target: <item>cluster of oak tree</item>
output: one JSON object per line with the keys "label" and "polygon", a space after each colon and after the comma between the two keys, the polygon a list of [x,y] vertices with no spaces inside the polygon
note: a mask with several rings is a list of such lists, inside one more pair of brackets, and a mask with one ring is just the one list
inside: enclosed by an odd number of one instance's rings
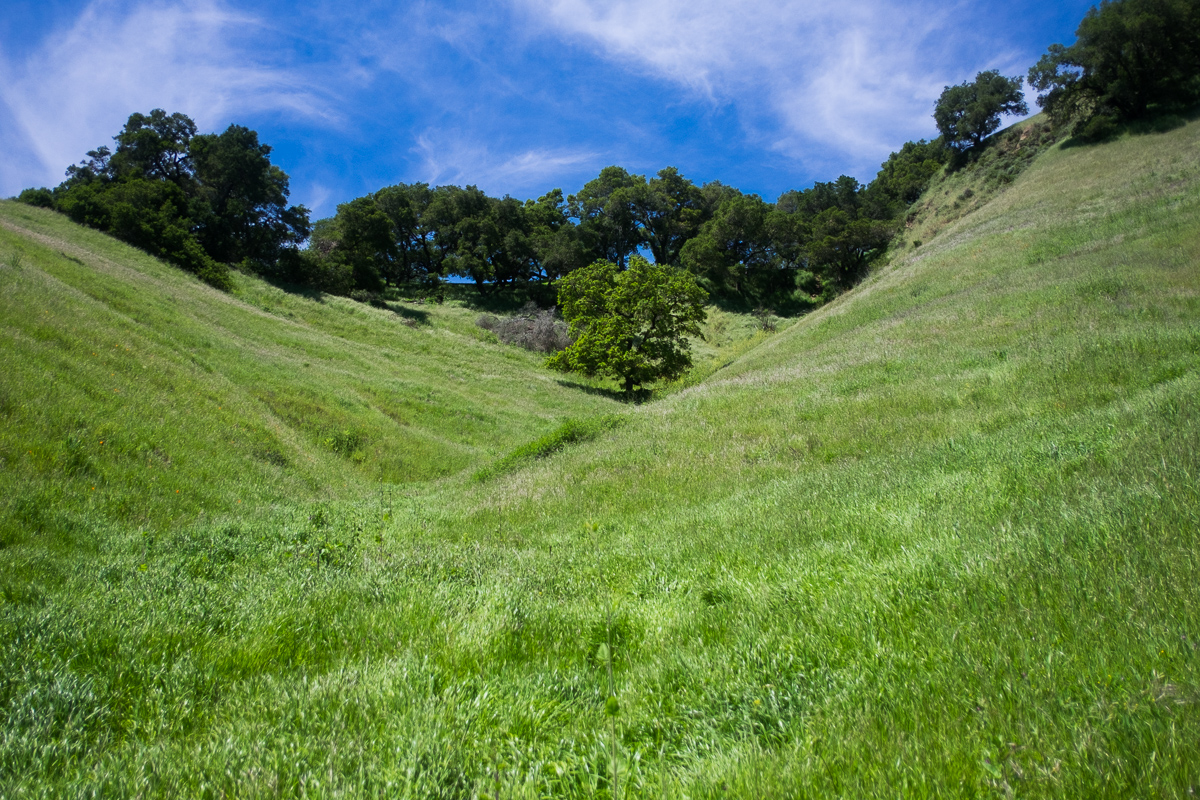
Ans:
{"label": "cluster of oak tree", "polygon": [[67,179],[55,189],[27,189],[17,198],[26,203],[53,208],[84,224],[97,228],[192,272],[218,288],[231,288],[230,266],[266,274],[294,268],[303,261],[300,248],[310,234],[307,208],[288,205],[289,176],[270,162],[270,146],[259,143],[256,131],[234,124],[221,134],[197,134],[196,124],[185,115],[156,109],[148,115],[134,113],[115,137],[115,151],[105,145],[87,153],[87,160],[67,168]]}
{"label": "cluster of oak tree", "polygon": [[[899,218],[946,162],[967,156],[998,128],[1003,114],[1028,114],[1020,79],[989,70],[960,85],[946,87],[935,106],[934,119],[942,136],[933,142],[909,142],[889,157],[874,180],[866,186],[847,176],[800,191],[785,192],[773,204],[715,181],[697,186],[670,166],[648,179],[612,165],[570,197],[557,189],[533,201],[489,197],[476,187],[397,185],[339,206],[336,217],[316,223],[312,250],[325,260],[327,276],[340,274],[337,286],[377,290],[385,284],[455,275],[473,280],[483,294],[536,281],[553,282],[583,266],[602,260],[623,269],[635,253],[649,254],[655,263],[686,268],[715,300],[741,305],[786,306],[797,293],[828,298],[859,280],[896,231]],[[1053,123],[1085,138],[1103,137],[1124,121],[1187,109],[1200,100],[1200,11],[1195,0],[1105,0],[1082,19],[1074,46],[1053,45],[1027,76]]]}
{"label": "cluster of oak tree", "polygon": [[386,284],[437,280],[439,276],[454,275],[469,279],[485,294],[532,282],[551,282],[599,260],[625,268],[633,254],[648,254],[656,264],[683,267],[697,277],[711,295],[729,301],[756,304],[787,299],[799,289],[811,294],[829,294],[846,288],[863,275],[871,255],[887,245],[895,230],[895,220],[945,162],[946,152],[940,143],[910,143],[891,157],[878,178],[866,187],[848,176],[801,191],[787,192],[773,204],[715,181],[698,186],[669,166],[648,179],[617,166],[606,167],[577,193],[566,197],[558,188],[532,201],[490,197],[476,187],[399,184],[339,206],[336,216],[315,224],[309,250],[342,275],[343,286],[378,291]]}

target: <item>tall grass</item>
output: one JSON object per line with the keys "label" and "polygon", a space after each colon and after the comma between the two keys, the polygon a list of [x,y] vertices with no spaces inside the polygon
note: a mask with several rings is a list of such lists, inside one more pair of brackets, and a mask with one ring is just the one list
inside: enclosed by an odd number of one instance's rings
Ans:
{"label": "tall grass", "polygon": [[[49,216],[0,204],[4,332],[3,457],[9,539],[0,553],[0,795],[541,797],[908,796],[1187,796],[1200,782],[1200,489],[1200,147],[1200,125],[1095,147],[1050,150],[985,203],[895,258],[857,290],[769,337],[696,383],[634,408],[556,381],[526,352],[477,339],[473,311],[448,304],[412,328],[393,311],[294,297],[248,281],[231,300]],[[387,447],[323,445],[345,429],[428,442],[402,483],[385,471]],[[402,374],[443,412],[366,427]],[[626,422],[558,448],[536,444],[559,424],[615,412]],[[225,436],[224,424],[246,419],[275,436],[288,467],[253,457],[253,430]],[[259,383],[310,409],[288,417],[253,393]],[[83,436],[102,423],[118,433],[118,454]],[[510,453],[526,454],[480,483],[474,472]],[[145,309],[144,293],[106,286],[163,286]],[[132,413],[108,394],[149,398]],[[331,415],[323,427],[304,427],[307,413]],[[311,383],[300,359],[322,370]]]}

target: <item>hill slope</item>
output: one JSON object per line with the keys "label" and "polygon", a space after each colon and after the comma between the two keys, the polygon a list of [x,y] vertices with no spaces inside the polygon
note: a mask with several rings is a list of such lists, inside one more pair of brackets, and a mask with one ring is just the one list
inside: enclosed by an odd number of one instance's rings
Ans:
{"label": "hill slope", "polygon": [[[56,442],[54,429],[27,425],[29,389],[6,389],[6,483],[16,540],[0,553],[3,588],[3,789],[158,794],[497,796],[895,796],[1179,796],[1200,782],[1200,492],[1200,124],[1169,132],[1090,148],[1053,148],[996,198],[900,256],[852,293],[802,320],[695,387],[627,412],[627,425],[479,483],[466,473],[405,488],[403,496],[351,489],[364,467],[322,454],[318,473],[352,485],[322,504],[298,476],[280,476],[217,519],[193,516],[161,529],[84,513],[30,529],[23,479],[50,493],[77,480],[69,469],[16,472],[18,430]],[[108,402],[102,368],[89,368],[77,342],[56,371],[54,334],[30,323],[11,339],[24,352],[20,386],[50,386],[50,375],[78,371],[79,408]],[[358,360],[334,370],[362,396],[372,393],[385,364],[373,348],[403,325],[337,316]],[[309,344],[278,318],[256,330],[254,360],[218,371],[286,385],[272,359]],[[609,411],[608,400],[580,392],[563,399],[540,390],[511,413],[530,439],[562,410],[583,418]],[[477,382],[512,352],[470,341],[465,319],[454,348],[430,352],[425,369],[468,345],[478,348]],[[29,222],[4,205],[6,247],[32,250]],[[35,320],[46,283],[4,308]],[[234,297],[204,307],[238,307],[238,331],[262,312]],[[297,316],[324,315],[323,307],[271,294]],[[127,487],[149,486],[154,467],[129,467]],[[276,441],[325,441],[298,423]],[[528,360],[506,385],[514,393],[537,372]],[[463,389],[464,415],[495,398]],[[458,462],[505,450],[497,435]],[[456,452],[448,432],[422,464]],[[74,294],[90,273],[79,269],[60,291]],[[8,285],[34,280],[9,266]],[[91,300],[61,303],[73,316]]]}
{"label": "hill slope", "polygon": [[[535,355],[500,345],[473,325],[474,315],[466,309],[403,303],[380,310],[331,296],[314,301],[245,277],[236,296],[224,295],[130,248],[43,210],[2,202],[0,220],[4,382],[0,400],[6,420],[0,446],[5,481],[34,504],[88,515],[100,503],[103,518],[160,528],[168,519],[229,511],[240,503],[339,497],[355,482],[403,483],[451,474],[502,454],[570,415],[599,413],[619,406],[599,395],[582,393],[544,370]],[[30,522],[21,518],[0,527],[11,538]]]}

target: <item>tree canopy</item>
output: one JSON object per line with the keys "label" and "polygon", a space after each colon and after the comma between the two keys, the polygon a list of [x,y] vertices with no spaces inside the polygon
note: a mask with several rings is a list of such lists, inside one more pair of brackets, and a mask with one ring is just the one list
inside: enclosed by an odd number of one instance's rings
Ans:
{"label": "tree canopy", "polygon": [[1200,8],[1194,0],[1105,0],[1088,11],[1076,32],[1076,42],[1068,47],[1055,43],[1029,71],[1028,80],[1040,93],[1037,102],[1057,123],[1066,123],[1085,135],[1101,135],[1117,122],[1142,117],[1154,111],[1171,111],[1186,108],[1200,101]]}
{"label": "tree canopy", "polygon": [[978,73],[974,81],[946,87],[935,105],[934,117],[938,128],[948,145],[961,151],[978,145],[999,127],[1002,114],[1025,114],[1029,112],[1021,91],[1022,81],[1020,77],[1008,78],[993,70]]}
{"label": "tree canopy", "polygon": [[115,151],[104,145],[88,153],[85,161],[67,168],[67,179],[52,191],[34,189],[27,198],[69,214],[74,220],[105,231],[189,270],[219,288],[230,288],[229,265],[240,265],[266,274],[295,267],[298,248],[310,235],[307,208],[287,205],[289,176],[270,162],[271,147],[259,143],[256,132],[234,124],[221,134],[198,135],[195,123],[185,115],[156,109],[147,114],[133,113],[115,138]]}
{"label": "tree canopy", "polygon": [[421,282],[431,289],[448,277],[467,278],[484,295],[537,284],[547,286],[598,260],[626,269],[634,256],[649,255],[656,264],[686,267],[715,301],[739,307],[803,307],[846,288],[864,274],[871,260],[884,251],[893,221],[918,196],[947,158],[942,141],[909,143],[888,158],[875,181],[865,187],[850,176],[783,194],[774,204],[716,181],[698,186],[670,165],[648,178],[611,165],[569,197],[556,187],[535,200],[491,197],[477,187],[398,183],[338,205],[336,215],[310,225],[306,208],[288,205],[289,179],[270,159],[271,149],[245,126],[231,125],[221,134],[199,134],[190,118],[156,109],[148,114],[134,113],[114,139],[116,148],[99,147],[67,170],[67,179],[55,189],[26,189],[21,201],[54,208],[193,271],[216,286],[230,286],[229,266],[339,294],[384,292],[390,286]]}
{"label": "tree canopy", "polygon": [[662,379],[676,379],[692,365],[687,337],[701,335],[699,326],[706,318],[704,307],[707,296],[689,272],[669,265],[653,263],[635,254],[624,271],[612,261],[599,261],[570,273],[559,282],[559,307],[574,340],[569,346],[548,359],[548,366],[561,371],[610,376],[619,381],[628,395],[637,387]]}

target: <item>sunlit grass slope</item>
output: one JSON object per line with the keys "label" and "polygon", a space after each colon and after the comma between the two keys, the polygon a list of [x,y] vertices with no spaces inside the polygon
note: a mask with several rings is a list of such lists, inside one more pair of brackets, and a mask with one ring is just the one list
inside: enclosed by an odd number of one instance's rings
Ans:
{"label": "sunlit grass slope", "polygon": [[475,315],[463,308],[394,304],[387,311],[335,298],[307,299],[245,277],[236,296],[223,295],[138,252],[40,209],[0,202],[0,350],[3,482],[9,501],[3,526],[5,541],[57,525],[49,517],[92,513],[129,524],[161,527],[173,518],[229,512],[236,506],[343,496],[353,483],[402,483],[450,474],[494,458],[572,414],[591,414],[616,404],[560,384],[532,354],[500,345],[473,325]]}
{"label": "sunlit grass slope", "polygon": [[[318,448],[325,430],[306,429],[247,387],[239,402],[280,423],[287,468],[264,460],[255,494],[214,496],[212,512],[149,531],[131,517],[77,515],[75,528],[51,519],[1,550],[0,795],[439,796],[1178,797],[1200,784],[1200,230],[1200,124],[1165,133],[1048,152],[989,202],[900,254],[858,289],[774,336],[696,385],[634,409],[546,456],[379,491],[384,455],[361,464]],[[343,331],[346,365],[320,367],[362,397],[390,379],[380,338],[432,348],[421,369],[432,371],[439,334],[478,349],[474,386],[457,395],[468,413],[513,413],[515,440],[540,441],[562,418],[607,419],[613,404],[591,393],[543,394],[530,359],[513,368],[500,398],[486,390],[490,365],[527,356],[473,340],[468,318],[411,330],[381,312],[307,305],[262,287],[203,305],[210,318],[267,319],[253,337],[268,385],[306,368],[268,356],[321,319]],[[46,473],[70,431],[33,427],[25,415],[54,413],[7,392],[5,478],[14,514],[54,514],[53,493],[84,490],[70,469]],[[56,390],[55,340],[34,324],[51,289],[7,289],[43,277],[28,262],[63,258],[5,230],[3,248],[24,248],[20,269],[5,267],[4,321],[21,309],[22,385]],[[76,408],[116,409],[102,380],[122,359],[116,333],[76,383]],[[499,435],[461,442],[433,422],[421,427],[438,451],[480,467],[509,451]],[[198,390],[232,371],[246,349],[214,344],[174,368]],[[48,231],[61,222],[3,205],[5,222]],[[160,467],[145,458],[122,485],[151,487]],[[172,428],[189,444],[213,423],[191,425],[181,404]],[[158,312],[186,327],[195,303]],[[343,493],[310,490],[307,469],[321,486],[349,483]],[[173,453],[171,467],[222,441]],[[426,475],[450,473],[430,450]],[[174,281],[165,268],[145,266],[158,282]],[[83,293],[77,276],[53,291]]]}

